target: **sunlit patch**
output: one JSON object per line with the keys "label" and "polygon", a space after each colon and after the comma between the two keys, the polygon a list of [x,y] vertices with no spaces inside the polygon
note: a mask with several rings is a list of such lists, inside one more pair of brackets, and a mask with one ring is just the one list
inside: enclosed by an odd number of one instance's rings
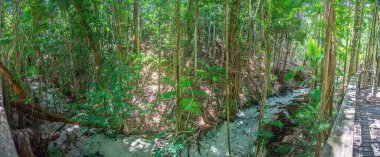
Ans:
{"label": "sunlit patch", "polygon": [[205,124],[205,122],[203,118],[199,118],[197,121],[197,124],[200,126],[204,126]]}
{"label": "sunlit patch", "polygon": [[5,111],[4,107],[0,106],[0,113],[3,113]]}
{"label": "sunlit patch", "polygon": [[123,144],[128,145],[129,143],[128,139],[126,138],[123,139]]}
{"label": "sunlit patch", "polygon": [[197,117],[196,124],[200,129],[205,130],[206,130],[211,127],[211,125],[206,123],[205,119],[203,118],[205,117],[199,117],[198,119]]}
{"label": "sunlit patch", "polygon": [[221,154],[220,153],[216,147],[215,146],[211,146],[210,151],[215,154],[217,155]]}
{"label": "sunlit patch", "polygon": [[161,119],[159,116],[153,116],[152,121],[153,119],[153,123],[159,123]]}
{"label": "sunlit patch", "polygon": [[130,152],[134,152],[138,150],[143,150],[148,151],[150,146],[151,146],[151,144],[147,142],[142,139],[138,138],[140,139],[137,139],[131,143],[131,147],[129,149]]}
{"label": "sunlit patch", "polygon": [[67,132],[73,132],[75,130],[80,128],[80,126],[78,125],[73,125],[72,127],[68,128],[67,127]]}
{"label": "sunlit patch", "polygon": [[237,116],[238,117],[240,118],[245,116],[245,113],[241,111],[238,111]]}

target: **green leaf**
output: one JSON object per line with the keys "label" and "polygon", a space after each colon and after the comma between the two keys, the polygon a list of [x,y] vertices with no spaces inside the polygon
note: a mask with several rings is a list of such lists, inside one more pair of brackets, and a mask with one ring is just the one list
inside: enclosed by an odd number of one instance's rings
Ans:
{"label": "green leaf", "polygon": [[181,80],[180,85],[180,87],[184,88],[188,88],[192,86],[193,84],[193,82],[192,81],[188,79],[183,79],[185,80]]}
{"label": "green leaf", "polygon": [[174,99],[176,95],[176,92],[174,91],[169,91],[171,92],[166,92],[162,94],[160,98],[164,100],[167,100]]}
{"label": "green leaf", "polygon": [[224,80],[220,77],[218,76],[214,76],[213,75],[212,80],[217,83],[222,83],[223,81]]}
{"label": "green leaf", "polygon": [[28,67],[28,72],[27,70],[28,74],[33,75],[37,74],[38,70],[37,66],[32,66]]}
{"label": "green leaf", "polygon": [[14,38],[13,36],[8,36],[10,37],[7,37],[0,39],[0,45],[6,45],[12,42]]}
{"label": "green leaf", "polygon": [[193,90],[191,91],[194,96],[207,97],[208,95],[205,91],[201,90]]}
{"label": "green leaf", "polygon": [[180,101],[180,105],[181,107],[184,111],[194,113],[195,115],[199,115],[201,110],[200,108],[200,104],[196,101],[194,99],[190,99],[186,98],[187,99],[183,99]]}
{"label": "green leaf", "polygon": [[201,69],[198,69],[194,71],[197,73],[206,73],[206,71]]}
{"label": "green leaf", "polygon": [[290,70],[290,71],[285,74],[284,80],[287,81],[292,81],[294,79],[295,75],[295,73],[293,69]]}
{"label": "green leaf", "polygon": [[163,80],[164,85],[165,84],[174,86],[175,85],[175,81],[170,77],[164,77]]}

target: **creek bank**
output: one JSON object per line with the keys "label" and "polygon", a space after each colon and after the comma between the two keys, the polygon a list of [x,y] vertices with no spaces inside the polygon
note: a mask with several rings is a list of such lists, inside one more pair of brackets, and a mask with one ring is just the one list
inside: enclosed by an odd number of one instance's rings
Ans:
{"label": "creek bank", "polygon": [[[49,143],[49,154],[56,156],[73,157],[79,156],[92,157],[128,157],[132,156],[151,157],[156,147],[160,148],[168,146],[168,140],[152,137],[148,137],[141,135],[128,136],[122,135],[116,135],[110,136],[96,131],[96,129],[85,130],[79,126],[70,124],[65,126],[62,130],[59,138]],[[243,156],[250,156],[254,147],[255,136],[258,125],[257,119],[258,115],[257,106],[251,106],[251,107],[243,109],[238,112],[237,116],[231,124],[231,143],[234,155]],[[181,154],[186,157],[189,153],[192,156],[225,156],[227,151],[226,134],[226,122],[224,121],[219,125],[203,134],[198,143],[184,148]],[[298,99],[295,98],[308,92],[308,89],[297,89],[292,92],[288,92],[282,95],[275,95],[269,98],[265,117],[268,119],[278,118],[278,115],[289,116],[288,106]],[[60,123],[44,123],[38,128],[44,133],[48,133],[63,125]]]}

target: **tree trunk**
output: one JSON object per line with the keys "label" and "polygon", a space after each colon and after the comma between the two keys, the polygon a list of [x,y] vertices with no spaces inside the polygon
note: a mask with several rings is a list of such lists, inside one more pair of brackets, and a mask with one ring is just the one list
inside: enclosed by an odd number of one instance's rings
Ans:
{"label": "tree trunk", "polygon": [[79,1],[75,1],[75,7],[78,13],[79,17],[79,19],[83,28],[85,29],[87,37],[87,39],[94,55],[95,59],[95,66],[97,73],[98,78],[99,76],[99,80],[100,84],[103,84],[104,82],[102,75],[102,69],[101,67],[102,63],[101,58],[98,51],[94,41],[93,37],[91,33],[91,30],[83,15],[83,11],[81,2]]}
{"label": "tree trunk", "polygon": [[357,68],[357,56],[359,47],[359,43],[361,36],[361,25],[362,13],[362,9],[361,4],[362,6],[362,0],[357,0],[356,3],[355,15],[354,27],[354,32],[352,40],[352,49],[351,53],[349,70],[348,77],[348,81],[355,72],[356,74]]}
{"label": "tree trunk", "polygon": [[[262,6],[261,11],[261,18],[263,21],[262,28],[263,32],[262,49],[264,49],[266,53],[265,66],[264,81],[263,85],[262,96],[259,108],[260,111],[259,116],[258,123],[259,121],[258,132],[264,131],[263,120],[264,120],[265,106],[267,102],[268,89],[269,83],[270,73],[271,65],[270,67],[271,61],[271,49],[270,44],[271,46],[270,40],[269,31],[265,30],[265,26],[269,26],[271,25],[270,16],[271,18],[270,12],[267,11],[271,9],[270,3],[265,3],[267,8],[264,9],[264,6]],[[257,136],[257,141],[255,155],[257,157],[261,157],[265,156],[264,151],[264,141],[265,141],[264,137]]]}
{"label": "tree trunk", "polygon": [[[376,57],[375,55],[376,59],[376,60],[374,64],[374,73],[372,92],[372,96],[375,98],[377,94],[377,90],[379,82],[380,63],[380,26],[379,24],[378,33],[378,37],[377,48]],[[378,2],[378,1],[379,0],[375,1]]]}
{"label": "tree trunk", "polygon": [[[320,109],[319,113],[323,122],[329,122],[332,116],[332,107],[334,90],[333,86],[335,74],[335,66],[336,62],[335,49],[335,19],[334,0],[325,0],[325,10],[324,15],[327,25],[325,32],[326,36],[325,47],[324,62],[322,70],[322,74],[321,79],[322,77],[321,92],[321,100]],[[315,157],[319,157],[321,152],[322,138],[324,134],[321,131],[317,136],[317,141],[315,151]]]}
{"label": "tree trunk", "polygon": [[176,89],[176,111],[177,127],[177,131],[181,131],[182,127],[181,121],[181,117],[182,111],[180,105],[181,97],[180,78],[180,63],[181,65],[180,58],[180,53],[181,32],[180,5],[181,0],[177,0],[176,14],[177,18],[176,27],[177,25],[177,31],[176,50],[176,58],[175,71]]}
{"label": "tree trunk", "polygon": [[236,104],[239,90],[238,79],[239,67],[240,62],[239,58],[239,54],[237,42],[237,28],[238,16],[239,8],[238,10],[239,4],[239,0],[233,0],[233,5],[231,9],[232,16],[231,17],[231,26],[230,30],[231,36],[231,48],[232,52],[234,55],[232,61],[233,65],[230,73],[231,73],[231,82],[230,86],[231,100],[232,100],[234,105],[231,106],[230,110],[232,114],[230,115],[234,115],[236,112]]}
{"label": "tree trunk", "polygon": [[195,79],[197,79],[197,75],[198,61],[198,30],[199,14],[199,10],[198,1],[200,0],[195,0],[195,15],[194,32],[194,73]]}
{"label": "tree trunk", "polygon": [[226,103],[226,109],[227,127],[227,139],[228,151],[228,155],[233,155],[231,154],[230,135],[230,89],[229,70],[229,43],[228,30],[229,26],[228,19],[229,12],[228,14],[229,5],[228,0],[225,0],[225,34],[224,38],[225,42],[225,59],[226,57],[225,66],[225,85]]}
{"label": "tree trunk", "polygon": [[134,46],[135,53],[139,54],[140,52],[140,48],[139,31],[139,0],[134,0],[134,43],[135,41]]}
{"label": "tree trunk", "polygon": [[[346,85],[348,81],[347,78],[347,65],[349,50],[349,45],[350,45],[349,43],[350,39],[349,41],[350,32],[348,28],[347,30],[346,39],[346,43],[344,63],[343,72],[344,70],[343,75],[343,79],[341,95],[343,101],[345,90],[346,92]],[[349,19],[351,14],[351,6],[352,5],[350,5],[348,11],[347,19]],[[349,0],[349,4],[352,4],[351,3],[351,1]],[[349,25],[350,27],[350,22]]]}

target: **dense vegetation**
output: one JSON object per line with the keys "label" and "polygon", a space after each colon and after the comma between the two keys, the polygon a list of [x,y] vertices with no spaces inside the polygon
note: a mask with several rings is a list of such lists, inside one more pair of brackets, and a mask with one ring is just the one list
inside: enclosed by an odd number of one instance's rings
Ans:
{"label": "dense vegetation", "polygon": [[[168,140],[168,144],[154,151],[155,156],[180,156],[184,147],[195,143],[202,134],[226,120],[228,133],[225,142],[231,155],[230,130],[234,129],[230,124],[241,110],[248,107],[257,107],[259,114],[257,118],[259,128],[254,132],[257,138],[253,139],[249,156],[320,156],[321,148],[327,139],[337,111],[350,79],[357,72],[363,70],[379,71],[380,32],[378,0],[195,0],[0,0],[0,73],[3,78],[3,89],[5,105],[8,117],[19,117],[8,121],[13,131],[29,128],[38,129],[36,124],[57,122],[97,129],[96,134],[148,135]],[[309,88],[309,92],[288,117],[281,119],[269,119],[266,115],[267,98],[297,88]],[[295,122],[288,133],[298,133],[293,138],[302,139],[275,145],[273,128],[282,128]]]}

